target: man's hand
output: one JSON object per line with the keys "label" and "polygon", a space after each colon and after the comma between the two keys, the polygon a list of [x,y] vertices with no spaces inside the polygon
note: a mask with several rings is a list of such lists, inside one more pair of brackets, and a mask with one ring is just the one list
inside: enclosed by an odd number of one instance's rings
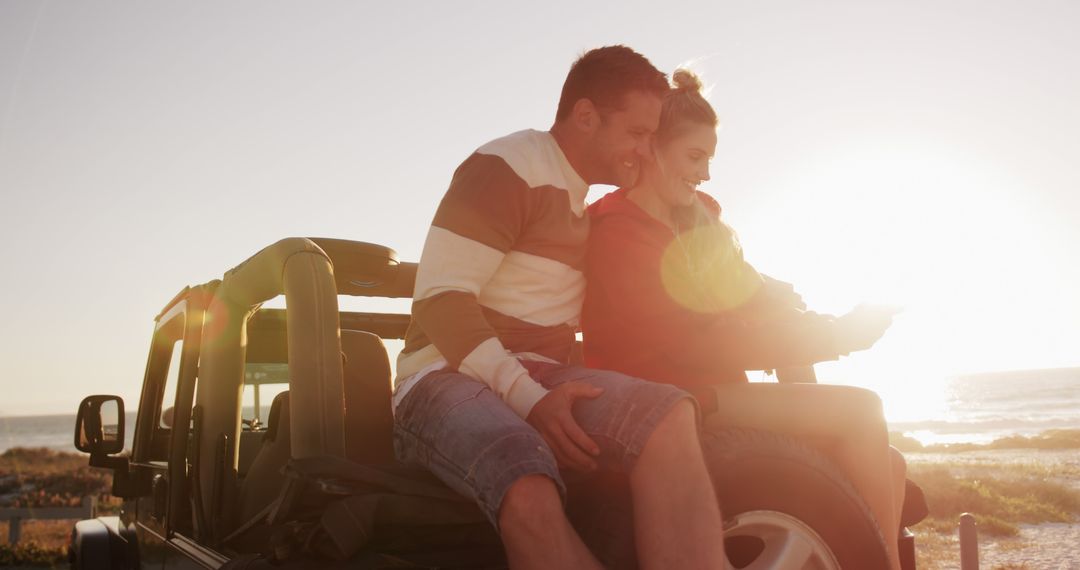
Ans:
{"label": "man's hand", "polygon": [[892,322],[893,316],[901,311],[895,307],[876,305],[860,305],[848,313],[834,320],[837,348],[843,354],[868,349],[881,338]]}
{"label": "man's hand", "polygon": [[593,458],[599,454],[599,447],[581,428],[571,414],[574,401],[580,398],[596,398],[602,394],[603,389],[580,382],[568,382],[554,388],[533,407],[525,421],[538,430],[553,451],[560,466],[586,472],[594,471],[598,466]]}

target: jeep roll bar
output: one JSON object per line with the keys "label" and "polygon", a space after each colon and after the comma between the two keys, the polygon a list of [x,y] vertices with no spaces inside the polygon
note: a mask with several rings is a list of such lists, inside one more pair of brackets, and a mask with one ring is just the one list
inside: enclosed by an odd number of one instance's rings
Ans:
{"label": "jeep roll bar", "polygon": [[[399,262],[393,249],[373,244],[324,238],[285,238],[265,248],[223,275],[207,306],[202,330],[199,383],[195,404],[197,439],[195,448],[199,502],[214,523],[214,537],[232,525],[230,514],[235,500],[244,370],[246,359],[248,322],[262,303],[281,295],[285,295],[291,417],[305,419],[290,423],[291,456],[296,459],[321,456],[345,457],[345,407],[337,294],[403,298],[412,296],[416,264]],[[408,323],[386,322],[387,328],[399,329]]]}

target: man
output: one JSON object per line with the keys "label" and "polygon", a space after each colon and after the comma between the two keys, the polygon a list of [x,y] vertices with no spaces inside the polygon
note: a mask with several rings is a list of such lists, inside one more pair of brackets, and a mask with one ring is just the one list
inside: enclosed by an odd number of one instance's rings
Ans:
{"label": "man", "polygon": [[627,185],[634,181],[658,123],[667,81],[643,56],[621,45],[590,50],[574,63],[564,83],[555,122],[549,132],[521,131],[483,145],[458,168],[431,224],[417,274],[412,321],[398,365],[395,399],[395,448],[400,460],[423,465],[454,489],[474,499],[500,532],[512,568],[601,568],[570,525],[561,506],[566,492],[559,468],[590,472],[600,467],[627,471],[634,505],[639,562],[643,568],[723,568],[722,523],[698,441],[694,400],[679,389],[608,372],[567,365],[584,294],[583,264],[588,227],[584,201],[589,184]]}

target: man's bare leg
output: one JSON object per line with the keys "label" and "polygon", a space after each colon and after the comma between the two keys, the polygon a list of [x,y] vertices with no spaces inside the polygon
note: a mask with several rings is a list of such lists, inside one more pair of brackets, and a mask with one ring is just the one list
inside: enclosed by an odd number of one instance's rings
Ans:
{"label": "man's bare leg", "polygon": [[558,490],[551,479],[542,475],[529,475],[515,481],[508,490],[500,506],[499,515],[500,534],[505,548],[510,567],[515,570],[564,568],[601,570],[602,566],[591,553],[574,530],[565,515]]}
{"label": "man's bare leg", "polygon": [[630,476],[634,510],[635,534],[640,565],[644,570],[677,568],[686,569],[721,569],[726,567],[722,540],[723,526],[719,508],[701,450],[693,405],[685,400],[676,405],[660,423],[649,439]]}

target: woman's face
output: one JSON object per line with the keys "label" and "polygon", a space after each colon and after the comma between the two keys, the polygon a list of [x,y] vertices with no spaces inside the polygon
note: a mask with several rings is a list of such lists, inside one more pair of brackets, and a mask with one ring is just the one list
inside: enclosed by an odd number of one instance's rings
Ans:
{"label": "woman's face", "polygon": [[703,124],[692,124],[685,133],[656,147],[656,164],[660,179],[657,190],[662,201],[671,207],[692,205],[699,184],[710,179],[709,165],[715,151],[717,137],[715,127]]}

